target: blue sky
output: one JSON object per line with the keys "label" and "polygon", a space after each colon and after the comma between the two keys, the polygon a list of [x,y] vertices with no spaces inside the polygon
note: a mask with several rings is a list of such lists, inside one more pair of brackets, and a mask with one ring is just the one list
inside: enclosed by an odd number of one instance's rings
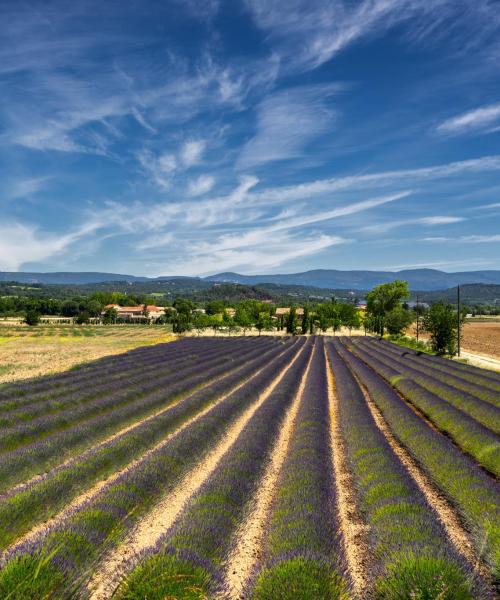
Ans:
{"label": "blue sky", "polygon": [[202,275],[231,270],[247,273],[292,272],[316,268],[361,269],[439,268],[448,271],[500,268],[500,2],[484,0],[283,0],[41,1],[3,0],[0,6],[0,270],[95,270],[148,275]]}

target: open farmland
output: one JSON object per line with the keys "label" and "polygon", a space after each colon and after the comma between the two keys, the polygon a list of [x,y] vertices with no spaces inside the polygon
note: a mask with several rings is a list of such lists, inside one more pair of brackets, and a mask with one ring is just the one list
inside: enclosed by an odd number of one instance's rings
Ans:
{"label": "open farmland", "polygon": [[500,374],[411,351],[371,337],[266,337],[186,338],[172,343],[152,345],[88,363],[80,369],[0,386],[0,597],[11,600],[75,598],[133,600],[145,599],[352,600],[377,599],[494,600],[500,577]]}
{"label": "open farmland", "polygon": [[104,356],[121,353],[140,346],[173,340],[174,336],[162,327],[127,325],[71,325],[54,323],[33,327],[10,321],[0,321],[0,383],[35,377],[64,370],[88,361],[98,359]]}

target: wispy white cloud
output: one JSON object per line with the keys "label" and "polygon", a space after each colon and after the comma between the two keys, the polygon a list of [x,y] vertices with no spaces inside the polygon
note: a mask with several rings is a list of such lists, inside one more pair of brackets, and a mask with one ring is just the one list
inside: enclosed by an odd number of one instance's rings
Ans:
{"label": "wispy white cloud", "polygon": [[199,163],[206,148],[206,140],[191,140],[186,142],[185,142],[180,151],[180,158],[183,163],[186,167],[189,167]]}
{"label": "wispy white cloud", "polygon": [[500,103],[478,108],[448,119],[437,126],[436,130],[440,133],[447,134],[459,134],[479,132],[483,133],[496,124],[500,123]]}
{"label": "wispy white cloud", "polygon": [[311,236],[300,236],[292,235],[288,232],[279,232],[270,237],[266,231],[256,231],[244,239],[237,242],[236,237],[191,245],[191,252],[188,259],[184,258],[180,260],[167,262],[163,267],[163,271],[190,274],[206,274],[228,270],[241,269],[248,273],[258,272],[262,269],[272,269],[299,258],[315,254],[329,247],[349,242],[340,237],[323,234]]}
{"label": "wispy white cloud", "polygon": [[413,169],[406,169],[331,178],[296,184],[292,186],[272,187],[251,196],[254,203],[281,202],[289,202],[321,196],[345,190],[367,190],[395,185],[412,185],[423,182],[470,174],[500,171],[500,155],[494,155],[468,160],[454,162],[436,166]]}
{"label": "wispy white cloud", "polygon": [[399,264],[380,267],[383,270],[387,270],[394,271],[406,269],[446,269],[451,267],[454,268],[470,268],[487,267],[496,263],[488,258],[473,258],[457,260],[451,260],[433,261],[413,263]]}
{"label": "wispy white cloud", "polygon": [[498,203],[492,203],[484,205],[477,207],[479,209],[489,209],[500,208],[500,202],[496,202]]}
{"label": "wispy white cloud", "polygon": [[481,244],[496,243],[500,242],[500,234],[493,234],[489,235],[483,234],[475,234],[473,235],[463,235],[455,237],[445,237],[447,236],[439,237],[429,237],[423,238],[420,240],[426,242],[445,243],[460,243]]}
{"label": "wispy white cloud", "polygon": [[292,88],[272,94],[262,101],[257,108],[257,131],[255,136],[244,146],[238,162],[240,168],[248,168],[267,162],[301,157],[306,145],[318,136],[324,133],[330,129],[335,119],[335,112],[326,106],[326,100],[341,89],[341,85],[320,85]]}
{"label": "wispy white cloud", "polygon": [[[166,152],[156,155],[151,151],[146,148],[137,153],[136,158],[145,171],[149,173],[154,183],[164,190],[169,188],[176,173],[184,171],[200,163],[207,144],[205,140],[193,140],[185,142],[177,152]],[[203,190],[203,183],[207,192],[212,186],[207,178],[201,178],[197,183]],[[196,186],[192,189],[196,190]]]}
{"label": "wispy white cloud", "polygon": [[14,221],[14,222],[0,224],[0,270],[17,271],[24,263],[33,261],[40,262],[65,252],[70,246],[83,239],[98,228],[98,224],[91,222],[69,233],[61,235],[45,234],[35,226]]}
{"label": "wispy white cloud", "polygon": [[418,218],[410,219],[387,221],[362,227],[359,231],[371,233],[384,233],[400,227],[409,225],[413,226],[422,225],[434,226],[452,224],[464,221],[465,217],[447,216],[427,216]]}
{"label": "wispy white cloud", "polygon": [[481,0],[467,5],[450,0],[363,0],[356,2],[346,2],[341,0],[276,0],[271,3],[266,0],[244,0],[259,27],[267,32],[291,68],[306,70],[317,68],[357,41],[382,35],[395,26],[405,24],[410,39],[420,43],[425,40],[427,44],[443,39],[452,32],[459,30],[462,45],[474,43],[478,44],[499,27],[500,19],[493,3]]}
{"label": "wispy white cloud", "polygon": [[20,179],[11,183],[12,184],[6,186],[6,194],[11,199],[17,199],[28,198],[43,189],[51,178],[48,176],[43,176],[41,177],[37,177]]}
{"label": "wispy white cloud", "polygon": [[189,183],[188,187],[188,191],[189,195],[194,196],[199,196],[207,193],[213,188],[215,184],[215,178],[209,175],[200,175],[199,177]]}

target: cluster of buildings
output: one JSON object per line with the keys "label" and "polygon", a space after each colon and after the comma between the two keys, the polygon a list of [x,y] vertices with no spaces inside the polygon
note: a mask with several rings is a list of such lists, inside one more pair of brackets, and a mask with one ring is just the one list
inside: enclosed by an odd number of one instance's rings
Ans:
{"label": "cluster of buildings", "polygon": [[121,306],[117,304],[109,304],[104,307],[103,315],[110,310],[114,310],[118,318],[130,320],[148,318],[149,320],[154,321],[165,315],[165,308],[152,305],[126,306]]}

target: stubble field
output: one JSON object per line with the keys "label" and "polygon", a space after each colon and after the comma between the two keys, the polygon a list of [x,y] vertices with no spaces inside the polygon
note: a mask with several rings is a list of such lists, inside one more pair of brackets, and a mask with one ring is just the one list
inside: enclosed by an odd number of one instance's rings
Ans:
{"label": "stubble field", "polygon": [[11,600],[76,598],[133,600],[198,599],[306,600],[349,599],[493,600],[500,577],[500,374],[424,355],[370,337],[263,338],[192,338],[142,348],[93,362],[78,370],[0,386],[0,597]]}
{"label": "stubble field", "polygon": [[140,346],[176,339],[163,327],[127,325],[113,325],[101,326],[97,325],[79,326],[50,324],[33,327],[7,321],[0,321],[0,383],[24,379],[61,371],[101,357],[121,353]]}

